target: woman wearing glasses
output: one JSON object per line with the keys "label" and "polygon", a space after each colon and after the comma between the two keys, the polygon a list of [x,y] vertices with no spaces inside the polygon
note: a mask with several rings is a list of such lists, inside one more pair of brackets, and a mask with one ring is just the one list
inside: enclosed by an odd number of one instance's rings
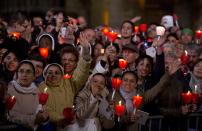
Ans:
{"label": "woman wearing glasses", "polygon": [[51,122],[55,123],[55,125],[59,128],[64,127],[69,124],[64,118],[63,113],[64,108],[73,106],[74,98],[75,96],[85,83],[88,77],[90,67],[91,59],[89,52],[88,42],[85,34],[81,33],[80,40],[82,48],[83,46],[83,51],[79,58],[77,66],[73,72],[72,76],[70,78],[66,75],[64,75],[63,67],[57,63],[53,63],[46,66],[43,73],[45,80],[44,82],[39,85],[39,88],[42,93],[46,87],[48,88],[47,93],[48,91],[49,97],[47,103],[45,106],[46,110],[48,111]]}
{"label": "woman wearing glasses", "polygon": [[15,78],[9,83],[7,92],[8,96],[14,96],[16,100],[16,102],[13,107],[13,108],[9,110],[8,117],[8,119],[12,122],[17,124],[20,131],[29,131],[36,129],[37,125],[41,124],[48,121],[49,117],[48,113],[44,111],[38,111],[39,100],[38,99],[38,92],[39,92],[36,86],[33,82],[35,78],[35,72],[33,64],[29,61],[25,60],[18,64],[19,65],[16,71]]}

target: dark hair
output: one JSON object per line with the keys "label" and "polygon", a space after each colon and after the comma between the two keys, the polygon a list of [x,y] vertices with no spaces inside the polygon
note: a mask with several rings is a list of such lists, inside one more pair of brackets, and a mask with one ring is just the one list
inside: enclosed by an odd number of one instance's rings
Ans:
{"label": "dark hair", "polygon": [[3,61],[8,54],[13,53],[16,57],[19,62],[23,59],[21,58],[20,54],[16,51],[11,49],[10,51],[10,49],[8,50],[3,54],[1,62],[3,62]]}
{"label": "dark hair", "polygon": [[179,39],[176,33],[170,33],[167,37],[167,38],[171,36],[172,38],[173,36],[176,40],[180,40]]}
{"label": "dark hair", "polygon": [[92,79],[93,78],[98,75],[103,77],[105,80],[105,86],[107,83],[106,84],[107,81],[106,76],[104,74],[100,73],[96,73],[92,75]]}
{"label": "dark hair", "polygon": [[193,68],[199,63],[202,62],[202,58],[198,59],[195,63],[194,61]]}
{"label": "dark hair", "polygon": [[147,59],[149,62],[151,66],[151,69],[153,69],[153,58],[147,55],[140,55],[136,61],[136,68],[140,62],[145,59]]}
{"label": "dark hair", "polygon": [[66,46],[62,48],[59,53],[60,58],[60,62],[62,57],[65,53],[70,53],[74,55],[76,58],[77,63],[79,59],[79,53],[75,47],[71,46]]}
{"label": "dark hair", "polygon": [[33,60],[41,62],[43,65],[43,69],[45,67],[46,63],[43,58],[42,58],[40,54],[30,54],[30,56],[28,58],[29,60]]}
{"label": "dark hair", "polygon": [[[33,71],[34,77],[35,75],[35,70],[34,66],[31,61],[27,60],[24,60],[20,62],[16,70],[17,73],[19,69],[23,64],[26,64],[30,65]],[[18,76],[18,74],[16,73],[17,78]]]}
{"label": "dark hair", "polygon": [[126,20],[122,22],[121,27],[122,28],[125,23],[129,23],[132,27],[132,32],[134,32],[134,25],[130,20]]}
{"label": "dark hair", "polygon": [[123,73],[121,77],[122,80],[123,78],[126,74],[130,74],[134,76],[136,80],[136,83],[138,81],[138,77],[136,73],[133,71],[127,71],[123,72]]}

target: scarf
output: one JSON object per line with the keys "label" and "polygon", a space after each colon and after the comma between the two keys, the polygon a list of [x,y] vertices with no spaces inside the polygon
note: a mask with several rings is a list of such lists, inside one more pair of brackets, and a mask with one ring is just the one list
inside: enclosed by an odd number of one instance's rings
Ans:
{"label": "scarf", "polygon": [[37,88],[36,85],[32,82],[28,87],[24,87],[19,84],[16,80],[15,80],[11,81],[11,82],[16,90],[22,93],[29,94],[33,93],[37,93],[37,89],[36,91]]}
{"label": "scarf", "polygon": [[132,113],[134,109],[132,99],[134,98],[132,97],[136,95],[136,90],[135,89],[129,93],[125,92],[124,88],[123,90],[124,87],[121,87],[120,90],[120,92],[122,96],[126,102],[126,109],[128,113]]}

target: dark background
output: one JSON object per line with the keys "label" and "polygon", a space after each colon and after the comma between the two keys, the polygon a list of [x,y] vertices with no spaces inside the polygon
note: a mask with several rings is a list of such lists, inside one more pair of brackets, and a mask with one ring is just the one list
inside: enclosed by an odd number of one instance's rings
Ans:
{"label": "dark background", "polygon": [[93,27],[103,24],[104,22],[103,12],[105,11],[109,12],[109,25],[115,27],[120,25],[123,20],[129,19],[137,15],[141,15],[143,19],[139,22],[144,22],[148,23],[155,22],[160,23],[160,20],[163,15],[168,14],[173,15],[171,14],[176,13],[179,17],[179,24],[183,27],[190,27],[195,29],[200,28],[200,23],[202,23],[202,0],[0,0],[0,13],[6,15],[4,16],[9,16],[13,12],[19,10],[26,11],[30,14],[37,13],[41,13],[43,16],[47,10],[51,8],[62,9],[70,15],[76,16],[77,15],[81,15],[85,16],[88,21],[89,25]]}

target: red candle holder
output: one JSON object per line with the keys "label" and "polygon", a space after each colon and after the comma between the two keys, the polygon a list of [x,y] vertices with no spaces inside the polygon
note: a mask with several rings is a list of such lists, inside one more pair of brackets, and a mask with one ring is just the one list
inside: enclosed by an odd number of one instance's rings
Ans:
{"label": "red candle holder", "polygon": [[48,99],[49,95],[47,92],[47,86],[44,90],[44,92],[38,94],[39,98],[39,104],[44,105],[46,104]]}
{"label": "red candle holder", "polygon": [[119,59],[119,68],[123,69],[122,70],[126,69],[128,62],[127,61],[123,59]]}
{"label": "red candle holder", "polygon": [[63,109],[63,115],[65,119],[69,122],[73,121],[75,116],[75,112],[74,107],[67,107]]}
{"label": "red candle holder", "polygon": [[180,59],[182,64],[187,64],[188,63],[190,58],[187,51],[185,49],[185,52],[181,55]]}
{"label": "red candle holder", "polygon": [[137,108],[139,108],[142,103],[142,97],[138,95],[137,95],[133,97],[133,105]]}
{"label": "red candle holder", "polygon": [[46,59],[48,56],[48,48],[39,48],[40,55],[44,58]]}
{"label": "red candle holder", "polygon": [[11,110],[15,104],[16,103],[16,99],[15,96],[9,96],[8,98],[7,96],[6,103],[6,108],[9,110]]}
{"label": "red candle holder", "polygon": [[111,100],[112,99],[113,100],[116,90],[120,90],[119,89],[122,83],[122,80],[119,78],[114,78],[113,76],[111,83],[112,81],[112,85],[113,91]]}
{"label": "red candle holder", "polygon": [[199,94],[195,93],[192,93],[192,102],[193,104],[197,104],[199,100]]}
{"label": "red candle holder", "polygon": [[11,35],[13,37],[17,40],[21,39],[20,38],[20,33],[18,32],[12,32]]}
{"label": "red candle holder", "polygon": [[139,32],[139,28],[140,27],[136,26],[134,28],[134,33],[137,34]]}
{"label": "red candle holder", "polygon": [[66,74],[62,77],[65,79],[69,79],[73,77],[72,76],[68,74]]}
{"label": "red candle holder", "polygon": [[118,121],[120,121],[120,116],[121,118],[124,114],[125,107],[124,106],[124,105],[121,104],[121,102],[120,100],[118,105],[116,105],[115,110],[116,114],[118,117]]}
{"label": "red candle holder", "polygon": [[201,39],[202,35],[202,31],[201,30],[197,30],[195,33],[195,38],[197,39]]}
{"label": "red candle holder", "polygon": [[139,30],[143,33],[145,33],[147,30],[147,24],[140,24],[139,26]]}
{"label": "red candle holder", "polygon": [[111,31],[111,32],[108,33],[108,37],[111,42],[113,42],[117,39],[118,35],[116,32]]}
{"label": "red candle holder", "polygon": [[187,93],[183,93],[181,94],[182,98],[184,104],[189,104],[192,100],[192,94],[189,90]]}

